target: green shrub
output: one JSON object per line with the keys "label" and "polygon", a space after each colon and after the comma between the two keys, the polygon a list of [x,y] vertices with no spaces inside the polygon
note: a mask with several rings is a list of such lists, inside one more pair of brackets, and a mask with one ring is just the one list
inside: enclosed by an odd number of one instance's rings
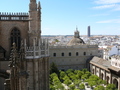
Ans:
{"label": "green shrub", "polygon": [[80,84],[79,86],[80,90],[85,89],[85,85],[84,84]]}
{"label": "green shrub", "polygon": [[105,88],[103,86],[99,85],[93,89],[96,90],[105,90]]}

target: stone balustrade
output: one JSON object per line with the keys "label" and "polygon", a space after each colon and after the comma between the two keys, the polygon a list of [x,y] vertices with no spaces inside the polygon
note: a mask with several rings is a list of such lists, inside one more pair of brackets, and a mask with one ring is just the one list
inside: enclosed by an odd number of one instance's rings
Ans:
{"label": "stone balustrade", "polygon": [[16,13],[12,13],[0,12],[0,18],[1,22],[3,20],[28,20],[29,18],[29,14],[27,13],[21,13],[23,12]]}

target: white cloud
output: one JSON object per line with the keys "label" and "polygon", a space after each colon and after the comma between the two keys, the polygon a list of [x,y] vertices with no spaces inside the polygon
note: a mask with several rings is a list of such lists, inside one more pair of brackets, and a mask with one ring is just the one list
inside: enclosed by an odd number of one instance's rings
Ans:
{"label": "white cloud", "polygon": [[105,5],[93,7],[93,9],[103,9],[108,8],[112,8],[118,6],[116,4],[112,4],[110,5]]}
{"label": "white cloud", "polygon": [[116,8],[112,9],[115,11],[120,11],[120,5],[116,5]]}
{"label": "white cloud", "polygon": [[111,14],[106,14],[108,13],[104,14],[99,14],[91,15],[91,17],[100,16],[107,16]]}
{"label": "white cloud", "polygon": [[98,23],[120,23],[120,19],[110,19],[112,20],[107,20],[95,22]]}
{"label": "white cloud", "polygon": [[94,0],[94,2],[98,5],[99,3],[99,6],[96,6],[92,8],[94,9],[104,9],[113,8],[110,10],[116,11],[120,11],[120,0]]}
{"label": "white cloud", "polygon": [[95,0],[94,2],[98,4],[113,4],[120,3],[120,0]]}
{"label": "white cloud", "polygon": [[95,23],[111,23],[113,21],[109,20],[105,20],[107,21],[99,21]]}

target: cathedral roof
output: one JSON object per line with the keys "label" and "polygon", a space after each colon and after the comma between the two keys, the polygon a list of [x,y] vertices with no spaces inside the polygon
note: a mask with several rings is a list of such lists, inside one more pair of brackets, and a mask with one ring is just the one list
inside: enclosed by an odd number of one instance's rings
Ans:
{"label": "cathedral roof", "polygon": [[76,31],[74,33],[74,37],[69,41],[67,45],[70,46],[76,45],[80,45],[85,44],[83,40],[81,39],[79,35],[79,32],[76,27]]}

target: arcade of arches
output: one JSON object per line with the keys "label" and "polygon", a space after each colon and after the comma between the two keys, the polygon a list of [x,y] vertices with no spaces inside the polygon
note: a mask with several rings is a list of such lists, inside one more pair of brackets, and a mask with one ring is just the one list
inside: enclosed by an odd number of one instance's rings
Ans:
{"label": "arcade of arches", "polygon": [[[109,83],[115,84],[117,88],[119,88],[118,83],[120,79],[120,77],[117,76],[111,73],[106,71],[100,68],[98,69],[101,69],[98,76],[97,71],[95,71],[95,68],[99,68],[93,65],[92,66],[92,72],[93,70],[92,74],[96,75],[102,79],[102,80],[106,80],[107,84],[111,84]],[[104,71],[104,74],[103,72]],[[101,73],[101,74],[100,75],[100,73]]]}
{"label": "arcade of arches", "polygon": [[[96,63],[91,60],[90,63],[90,71],[95,75],[96,75],[102,79],[102,80],[106,80],[107,84],[110,84],[111,83],[116,85],[116,88],[118,88],[118,90],[120,90],[120,72],[118,71],[116,71],[110,68],[111,66],[110,64],[110,67],[104,67],[104,64],[102,67],[102,64],[100,64]],[[96,61],[97,61],[97,60],[96,59]],[[108,64],[107,63],[107,65],[108,65]]]}

